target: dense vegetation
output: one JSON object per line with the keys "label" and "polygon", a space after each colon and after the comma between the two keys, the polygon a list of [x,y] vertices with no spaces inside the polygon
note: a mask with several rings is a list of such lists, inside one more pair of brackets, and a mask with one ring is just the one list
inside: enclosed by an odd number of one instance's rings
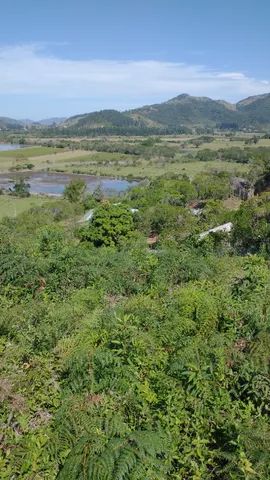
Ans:
{"label": "dense vegetation", "polygon": [[[162,177],[133,189],[123,198],[109,201],[96,194],[86,198],[83,184],[74,182],[66,188],[65,199],[51,201],[11,219],[5,218],[0,225],[0,301],[1,309],[0,344],[2,370],[0,385],[2,431],[0,469],[2,479],[117,480],[191,479],[195,480],[270,479],[269,459],[270,431],[269,417],[270,387],[269,365],[270,289],[269,256],[270,252],[269,195],[265,193],[243,203],[239,210],[230,210],[226,202],[231,195],[230,179],[227,173],[197,175],[192,181],[187,177]],[[198,233],[230,220],[234,226],[231,235],[221,234],[210,235],[200,242]],[[260,182],[267,177],[268,164],[265,158],[251,172]],[[89,205],[93,210],[92,220],[84,224],[77,222]]]}

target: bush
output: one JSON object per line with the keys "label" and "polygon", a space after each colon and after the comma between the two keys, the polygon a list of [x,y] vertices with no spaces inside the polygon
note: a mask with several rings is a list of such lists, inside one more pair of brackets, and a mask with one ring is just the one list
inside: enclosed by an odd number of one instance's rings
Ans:
{"label": "bush", "polygon": [[86,188],[86,184],[83,180],[77,179],[79,180],[71,180],[71,182],[65,187],[64,192],[64,198],[68,200],[72,203],[78,203],[82,202],[85,194]]}
{"label": "bush", "polygon": [[132,214],[129,208],[123,205],[103,204],[95,210],[94,215],[89,224],[81,229],[79,235],[82,241],[91,241],[97,248],[103,245],[108,246],[120,245],[121,241],[131,236],[134,226]]}
{"label": "bush", "polygon": [[25,179],[21,177],[19,180],[15,181],[12,191],[12,194],[22,198],[31,196],[30,195],[30,184],[25,182]]}

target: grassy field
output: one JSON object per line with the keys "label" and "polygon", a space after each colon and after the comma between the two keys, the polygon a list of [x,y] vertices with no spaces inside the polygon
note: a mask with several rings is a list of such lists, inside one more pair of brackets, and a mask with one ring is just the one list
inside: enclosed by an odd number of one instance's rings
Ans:
{"label": "grassy field", "polygon": [[[215,135],[212,142],[206,142],[196,146],[193,141],[201,136],[182,135],[161,137],[157,145],[163,147],[175,148],[177,152],[174,158],[165,158],[161,156],[153,155],[147,159],[144,154],[137,155],[114,152],[87,150],[37,146],[29,147],[14,151],[0,152],[0,172],[24,171],[30,168],[34,171],[42,171],[75,173],[123,177],[143,178],[147,177],[152,178],[165,173],[186,174],[191,177],[203,171],[225,171],[242,175],[249,169],[248,165],[239,163],[216,161],[199,162],[194,158],[199,150],[205,149],[216,150],[237,147],[242,149],[247,148],[270,147],[270,139],[261,138],[257,144],[248,145],[244,142],[252,136],[242,132],[230,137],[219,134]],[[147,140],[142,137],[111,137],[103,138],[89,138],[82,139],[90,145],[97,141],[106,144],[142,145]],[[77,146],[79,139],[72,145]]]}
{"label": "grassy field", "polygon": [[254,148],[265,147],[270,147],[270,139],[262,139],[256,144],[246,145],[243,141],[235,139],[235,140],[230,141],[229,139],[225,139],[224,137],[219,137],[221,138],[216,138],[213,142],[209,143],[205,143],[200,146],[199,149],[201,149],[208,148],[212,150],[216,150],[230,148],[246,148],[250,147]]}
{"label": "grassy field", "polygon": [[73,173],[79,173],[108,176],[143,178],[147,177],[152,178],[166,173],[183,174],[193,177],[200,172],[215,171],[227,171],[236,174],[243,174],[248,170],[248,166],[231,162],[211,161],[207,162],[193,161],[186,161],[185,159],[165,160],[154,159],[148,160],[138,159],[126,161],[120,160],[113,162],[106,163],[89,158],[79,159],[75,162],[62,164],[63,171]]}
{"label": "grassy field", "polygon": [[[179,149],[188,150],[193,153],[196,153],[196,151],[206,149],[215,150],[233,148],[240,148],[242,149],[252,147],[250,148],[255,148],[266,147],[270,148],[270,139],[266,139],[262,138],[255,144],[247,144],[244,142],[253,136],[250,134],[240,134],[230,138],[223,135],[214,135],[214,140],[211,142],[206,142],[202,143],[197,147],[189,141],[194,141],[197,137],[199,140],[200,136],[198,135],[191,136],[189,135],[173,136],[165,137],[167,144],[179,145]],[[213,135],[208,135],[211,137]]]}
{"label": "grassy field", "polygon": [[33,207],[42,205],[44,203],[50,201],[50,198],[44,197],[33,196],[26,198],[20,198],[14,197],[7,195],[0,195],[0,220],[5,217],[11,217],[16,218],[17,214],[18,215],[24,211],[28,210]]}
{"label": "grassy field", "polygon": [[48,155],[52,156],[63,153],[63,149],[59,148],[34,146],[32,147],[28,147],[16,150],[4,151],[0,151],[0,172],[6,172],[16,168],[23,167],[28,163],[34,164],[34,168],[38,169],[39,164],[41,159]]}
{"label": "grassy field", "polygon": [[54,147],[34,146],[30,146],[32,147],[27,147],[15,150],[3,151],[0,152],[0,159],[3,158],[8,158],[15,159],[13,158],[22,159],[27,159],[33,157],[45,155],[49,153],[51,154],[54,153],[61,152],[64,150],[61,148]]}
{"label": "grassy field", "polygon": [[215,161],[203,162],[187,159],[187,155],[191,149],[185,149],[184,153],[179,152],[173,159],[167,159],[156,157],[148,159],[138,156],[119,153],[101,152],[78,150],[74,151],[44,147],[34,147],[25,149],[19,152],[22,156],[18,157],[18,151],[8,152],[1,152],[0,157],[0,171],[3,172],[18,170],[24,170],[28,160],[33,166],[32,171],[43,171],[77,173],[111,176],[140,178],[149,177],[154,177],[166,173],[186,174],[192,177],[202,171],[216,170],[220,171],[225,170],[234,173],[244,173],[248,168],[247,166],[239,163]]}

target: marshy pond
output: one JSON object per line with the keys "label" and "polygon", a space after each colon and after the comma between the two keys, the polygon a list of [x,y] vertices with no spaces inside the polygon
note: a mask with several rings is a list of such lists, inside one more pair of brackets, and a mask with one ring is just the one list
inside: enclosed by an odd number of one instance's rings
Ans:
{"label": "marshy pond", "polygon": [[91,193],[95,191],[99,186],[106,195],[117,195],[123,193],[138,183],[137,181],[129,181],[124,179],[120,179],[107,177],[103,177],[88,175],[82,175],[58,173],[36,172],[31,172],[23,173],[14,172],[10,173],[0,173],[0,189],[8,190],[13,187],[15,181],[22,177],[24,178],[26,182],[30,184],[30,194],[40,194],[54,196],[59,196],[63,194],[66,185],[73,179],[81,179],[86,183],[88,192]]}

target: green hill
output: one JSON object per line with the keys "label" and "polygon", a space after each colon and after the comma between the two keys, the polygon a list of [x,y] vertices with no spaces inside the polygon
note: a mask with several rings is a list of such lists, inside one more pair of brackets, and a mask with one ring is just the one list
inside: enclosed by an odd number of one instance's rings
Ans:
{"label": "green hill", "polygon": [[11,130],[18,129],[22,129],[23,127],[23,123],[17,120],[6,117],[0,117],[0,129],[2,130],[6,130],[13,129]]}
{"label": "green hill", "polygon": [[270,94],[261,95],[250,97],[241,101],[236,104],[237,111],[241,113],[244,118],[244,122],[248,125],[252,125],[260,127],[261,126],[266,126],[266,127],[270,125]]}
{"label": "green hill", "polygon": [[114,110],[103,110],[98,112],[94,112],[86,114],[74,116],[68,119],[64,124],[66,126],[71,126],[75,125],[79,128],[86,128],[84,127],[93,128],[119,127],[127,127],[136,125],[137,122],[132,119],[128,114],[124,113]]}
{"label": "green hill", "polygon": [[142,118],[150,120],[156,124],[172,128],[178,127],[182,125],[189,126],[216,126],[223,123],[232,123],[238,120],[238,116],[232,105],[225,102],[216,101],[206,97],[193,97],[186,94],[182,94],[164,103],[143,107],[129,112],[131,116],[138,115]]}
{"label": "green hill", "polygon": [[[260,129],[270,128],[270,94],[249,97],[235,104],[220,100],[216,100],[206,97],[198,97],[182,94],[162,103],[149,105],[123,112],[109,109],[73,116],[56,125],[37,126],[43,129],[45,133],[59,135],[139,135],[181,133],[187,133],[194,128],[215,128],[240,130],[244,128],[253,129]],[[26,125],[21,121],[0,117],[0,129],[15,129],[22,128]]]}
{"label": "green hill", "polygon": [[231,128],[235,129],[250,128],[265,128],[270,127],[270,94],[261,95],[245,99],[235,104],[230,103],[222,100],[216,100],[206,97],[197,97],[186,94],[182,94],[165,102],[157,104],[149,105],[123,112],[119,112],[115,110],[105,110],[72,117],[65,121],[60,127],[74,131],[85,131],[108,134],[112,133],[123,134],[136,134],[167,133],[182,132],[188,129],[199,127],[205,128]]}

